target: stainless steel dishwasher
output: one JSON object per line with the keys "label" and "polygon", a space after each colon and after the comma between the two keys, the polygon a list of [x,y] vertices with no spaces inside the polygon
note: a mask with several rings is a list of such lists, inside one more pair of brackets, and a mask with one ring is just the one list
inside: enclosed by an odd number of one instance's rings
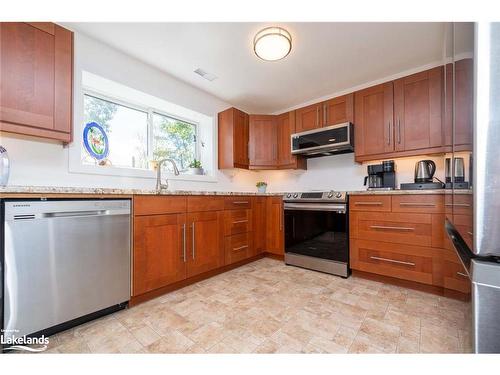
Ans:
{"label": "stainless steel dishwasher", "polygon": [[3,333],[5,338],[27,335],[48,335],[125,307],[130,297],[130,200],[77,200],[13,201],[5,200],[3,210],[4,217],[3,286]]}

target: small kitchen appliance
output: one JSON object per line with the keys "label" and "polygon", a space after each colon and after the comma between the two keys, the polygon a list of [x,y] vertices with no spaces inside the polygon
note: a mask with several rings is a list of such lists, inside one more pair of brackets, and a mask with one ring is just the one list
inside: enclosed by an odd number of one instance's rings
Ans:
{"label": "small kitchen appliance", "polygon": [[444,188],[444,184],[441,182],[433,182],[434,176],[436,169],[436,165],[434,161],[430,160],[422,160],[415,163],[414,183],[400,183],[400,190],[419,190],[440,189]]}
{"label": "small kitchen appliance", "polygon": [[382,164],[367,165],[367,171],[368,175],[365,176],[364,183],[365,187],[368,183],[368,190],[394,190],[396,185],[395,180],[395,166],[393,160],[388,160],[381,163]]}

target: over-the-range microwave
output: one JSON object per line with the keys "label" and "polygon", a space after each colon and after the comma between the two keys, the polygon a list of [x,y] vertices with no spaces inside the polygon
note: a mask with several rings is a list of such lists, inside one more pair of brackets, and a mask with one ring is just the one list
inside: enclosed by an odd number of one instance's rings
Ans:
{"label": "over-the-range microwave", "polygon": [[354,152],[354,141],[353,124],[349,122],[344,123],[307,131],[296,133],[291,135],[291,152],[295,155],[302,155],[309,158],[333,155],[337,154]]}

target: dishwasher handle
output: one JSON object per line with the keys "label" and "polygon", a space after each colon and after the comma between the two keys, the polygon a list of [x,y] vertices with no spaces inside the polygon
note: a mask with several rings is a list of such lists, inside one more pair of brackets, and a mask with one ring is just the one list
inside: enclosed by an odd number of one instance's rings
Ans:
{"label": "dishwasher handle", "polygon": [[52,218],[73,217],[79,217],[96,216],[100,216],[109,215],[111,211],[107,210],[92,210],[90,211],[80,211],[58,212],[54,212],[42,213],[40,216],[43,218]]}

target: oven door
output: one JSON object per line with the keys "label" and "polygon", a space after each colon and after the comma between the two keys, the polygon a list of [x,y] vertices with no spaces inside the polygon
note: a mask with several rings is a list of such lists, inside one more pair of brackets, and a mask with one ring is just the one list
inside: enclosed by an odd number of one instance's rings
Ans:
{"label": "oven door", "polygon": [[285,228],[285,252],[290,253],[344,263],[348,263],[349,248],[348,245],[348,223],[346,209],[345,205],[341,204],[307,203],[284,203]]}

